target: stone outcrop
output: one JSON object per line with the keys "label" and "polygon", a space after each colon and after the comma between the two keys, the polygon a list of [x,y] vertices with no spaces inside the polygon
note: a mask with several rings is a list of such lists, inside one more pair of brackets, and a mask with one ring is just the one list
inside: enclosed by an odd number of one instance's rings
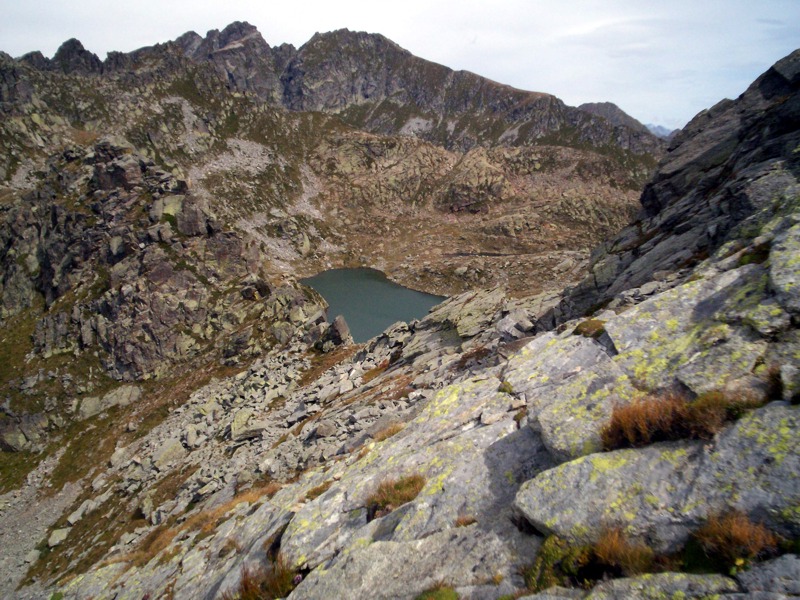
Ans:
{"label": "stone outcrop", "polygon": [[797,200],[797,155],[794,151],[800,141],[796,118],[800,77],[800,53],[795,52],[777,63],[759,78],[736,100],[725,100],[698,115],[670,142],[669,151],[661,162],[657,173],[642,194],[643,217],[593,252],[589,276],[567,294],[563,302],[551,315],[551,323],[581,315],[627,289],[634,288],[676,272],[690,273],[688,269],[727,244],[731,253],[764,227],[774,212],[791,211]]}

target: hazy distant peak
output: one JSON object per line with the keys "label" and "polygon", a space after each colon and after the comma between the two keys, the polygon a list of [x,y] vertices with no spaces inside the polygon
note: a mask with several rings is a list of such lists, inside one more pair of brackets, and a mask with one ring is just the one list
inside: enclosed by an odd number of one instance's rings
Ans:
{"label": "hazy distant peak", "polygon": [[636,119],[626,113],[616,105],[610,102],[595,102],[593,103],[585,103],[579,106],[579,109],[604,118],[610,123],[615,126],[625,126],[640,132],[647,132],[648,128]]}

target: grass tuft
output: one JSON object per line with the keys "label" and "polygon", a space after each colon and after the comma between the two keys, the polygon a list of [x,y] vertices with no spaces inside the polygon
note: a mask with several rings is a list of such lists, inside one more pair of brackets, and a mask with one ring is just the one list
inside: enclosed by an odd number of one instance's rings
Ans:
{"label": "grass tuft", "polygon": [[280,554],[274,561],[270,561],[267,567],[249,568],[243,566],[239,587],[234,593],[226,592],[221,595],[222,600],[262,600],[276,598],[283,598],[289,595],[296,585],[296,574]]}
{"label": "grass tuft", "polygon": [[458,594],[452,587],[443,583],[438,583],[438,584],[416,596],[414,600],[458,600],[460,596]]}
{"label": "grass tuft", "polygon": [[333,478],[319,485],[309,489],[306,493],[305,498],[306,501],[310,501],[315,499],[320,496],[324,493],[330,488],[333,483]]}
{"label": "grass tuft", "polygon": [[652,549],[640,542],[630,542],[620,528],[612,528],[604,531],[594,546],[594,554],[599,563],[619,570],[626,577],[648,572],[652,569],[654,562],[654,553]]}
{"label": "grass tuft", "polygon": [[770,556],[777,552],[780,539],[762,524],[752,522],[747,515],[739,511],[732,511],[722,515],[710,517],[707,523],[692,535],[710,559],[724,570],[735,572],[747,566],[750,562]]}
{"label": "grass tuft", "polygon": [[405,425],[402,423],[394,423],[377,432],[372,436],[375,442],[381,442],[393,436],[403,430]]}
{"label": "grass tuft", "polygon": [[711,391],[701,395],[692,402],[681,395],[673,393],[653,395],[628,405],[615,407],[610,420],[600,432],[604,449],[609,450],[630,447],[640,447],[654,442],[684,439],[710,439],[729,422],[738,419],[747,411],[762,405],[766,399],[747,395],[715,391]]}
{"label": "grass tuft", "polygon": [[605,333],[605,321],[597,319],[589,319],[577,325],[573,331],[573,335],[580,335],[588,338],[597,339]]}
{"label": "grass tuft", "polygon": [[379,485],[375,492],[368,497],[365,502],[368,513],[368,521],[384,516],[406,503],[416,498],[426,483],[426,479],[418,474],[396,479],[386,480]]}
{"label": "grass tuft", "polygon": [[474,516],[468,515],[459,515],[455,521],[455,527],[466,527],[473,524],[477,522],[477,520]]}

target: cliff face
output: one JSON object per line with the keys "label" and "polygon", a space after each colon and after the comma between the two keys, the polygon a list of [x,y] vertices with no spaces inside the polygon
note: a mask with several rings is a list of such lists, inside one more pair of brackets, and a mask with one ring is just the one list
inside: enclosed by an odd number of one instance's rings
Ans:
{"label": "cliff face", "polygon": [[798,86],[800,82],[800,55],[795,52],[777,63],[757,80],[736,100],[725,100],[696,116],[673,140],[655,175],[645,188],[641,198],[643,216],[619,235],[594,251],[590,266],[591,274],[566,295],[564,302],[552,313],[549,323],[583,314],[587,309],[609,301],[625,290],[676,274],[687,275],[693,266],[723,248],[732,253],[755,236],[773,212],[779,212],[795,202],[795,188],[799,156],[794,152],[798,144]]}
{"label": "cliff face", "polygon": [[[330,248],[367,229],[358,243],[388,257],[413,230],[415,245],[402,253],[428,261],[440,240],[445,253],[468,243],[476,254],[533,243],[547,230],[569,244],[603,231],[602,220],[628,209],[614,189],[634,186],[623,159],[563,146],[475,146],[463,153],[418,138],[357,131],[329,114],[303,112],[314,106],[353,119],[366,94],[454,112],[452,90],[413,90],[414,77],[387,77],[379,64],[353,88],[345,77],[363,49],[380,48],[392,70],[426,68],[447,80],[463,77],[415,59],[384,38],[344,32],[317,36],[303,48],[267,48],[250,27],[239,25],[108,59],[99,72],[66,73],[33,56],[21,62],[0,55],[5,177],[0,235],[6,390],[0,434],[3,446],[0,540],[4,550],[1,594],[22,598],[211,598],[235,596],[250,582],[275,597],[413,598],[439,584],[454,588],[463,598],[497,598],[560,586],[532,597],[789,597],[800,584],[797,556],[800,449],[798,445],[800,205],[798,201],[798,52],[777,63],[741,96],[700,114],[676,140],[642,196],[642,218],[594,252],[590,274],[576,287],[509,299],[501,289],[477,290],[486,262],[461,270],[469,286],[417,322],[397,324],[362,346],[349,345],[344,326],[323,324],[321,299],[295,284],[290,272],[337,256]],[[732,517],[761,524],[784,539],[772,549],[738,548],[709,566],[720,574],[691,575],[703,526]],[[671,424],[607,431],[616,411],[642,404]],[[476,80],[461,106],[496,117],[497,88]],[[655,561],[630,564],[631,545],[611,556],[600,548],[615,534]],[[244,89],[301,104],[288,111],[229,92]],[[332,61],[324,43],[356,37],[358,46]],[[574,262],[540,272],[576,273],[581,259],[561,249]],[[287,588],[267,588],[268,574],[281,572]],[[540,277],[529,265],[507,266],[527,279]],[[259,61],[242,62],[247,46],[258,50]],[[420,267],[433,280],[442,261]],[[74,43],[62,56],[84,56]],[[98,127],[119,137],[99,139]]]}

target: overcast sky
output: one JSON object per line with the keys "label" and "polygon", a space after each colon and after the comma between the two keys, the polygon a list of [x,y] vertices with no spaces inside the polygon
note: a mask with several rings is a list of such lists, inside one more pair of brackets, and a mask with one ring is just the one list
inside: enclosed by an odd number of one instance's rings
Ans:
{"label": "overcast sky", "polygon": [[724,97],[736,97],[763,71],[800,45],[800,0],[403,0],[383,3],[378,0],[211,0],[137,0],[129,3],[110,0],[1,0],[0,49],[16,57],[36,49],[51,57],[62,42],[74,36],[103,59],[109,50],[129,51],[173,39],[191,29],[203,35],[210,29],[221,29],[234,20],[244,20],[256,25],[270,46],[288,42],[299,47],[316,32],[344,28],[383,34],[417,55],[457,69],[465,69],[518,88],[553,93],[571,105],[597,101],[611,101],[642,122],[677,127]]}

